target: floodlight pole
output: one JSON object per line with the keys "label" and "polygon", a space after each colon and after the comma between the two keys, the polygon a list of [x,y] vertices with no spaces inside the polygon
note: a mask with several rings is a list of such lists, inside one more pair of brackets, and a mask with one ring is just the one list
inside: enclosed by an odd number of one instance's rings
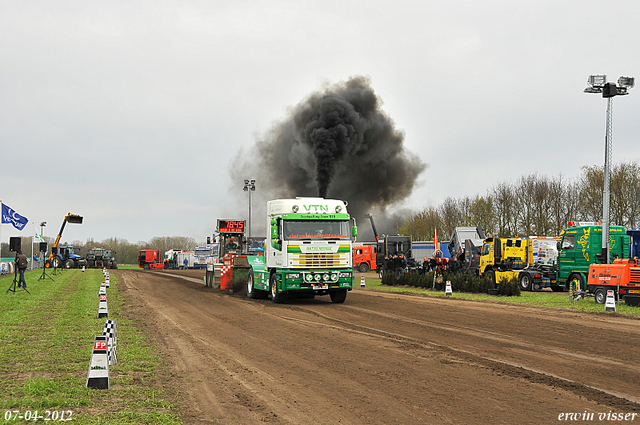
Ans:
{"label": "floodlight pole", "polygon": [[605,148],[604,180],[603,197],[603,212],[602,235],[602,252],[604,256],[604,263],[607,264],[610,262],[610,239],[609,235],[610,225],[610,165],[612,150],[612,105],[613,97],[609,97],[607,106],[606,123]]}
{"label": "floodlight pole", "polygon": [[256,190],[255,181],[255,179],[245,179],[244,181],[244,185],[243,190],[248,192],[249,206],[249,214],[247,234],[247,241],[250,242],[249,240],[251,236],[251,220],[252,216],[251,203],[251,192]]}
{"label": "floodlight pole", "polygon": [[635,81],[634,77],[619,77],[618,84],[612,83],[607,83],[606,75],[591,75],[588,80],[588,87],[583,91],[586,93],[602,93],[602,96],[608,100],[606,119],[605,150],[604,179],[603,196],[602,249],[603,263],[608,264],[610,261],[610,167],[612,147],[612,104],[613,98],[617,95],[627,95],[629,89],[634,87]]}

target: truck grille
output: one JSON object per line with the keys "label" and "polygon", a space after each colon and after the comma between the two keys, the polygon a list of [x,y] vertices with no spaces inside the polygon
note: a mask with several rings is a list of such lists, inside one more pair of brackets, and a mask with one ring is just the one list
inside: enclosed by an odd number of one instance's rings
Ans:
{"label": "truck grille", "polygon": [[636,284],[640,284],[640,268],[635,267],[631,267],[633,268],[630,268],[630,283]]}
{"label": "truck grille", "polygon": [[297,254],[294,254],[292,260],[292,265],[300,267],[336,267],[345,266],[347,263],[347,255],[336,253],[301,253]]}

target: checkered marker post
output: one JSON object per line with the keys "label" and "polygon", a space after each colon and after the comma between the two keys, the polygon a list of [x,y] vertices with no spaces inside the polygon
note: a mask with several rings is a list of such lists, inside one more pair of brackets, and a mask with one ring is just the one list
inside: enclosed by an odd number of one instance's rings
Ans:
{"label": "checkered marker post", "polygon": [[117,324],[115,319],[112,320],[106,320],[103,332],[103,335],[107,337],[107,350],[109,366],[117,363],[117,354],[116,356],[117,348]]}
{"label": "checkered marker post", "polygon": [[220,269],[220,290],[229,290],[233,288],[232,284],[233,270],[232,272],[233,267],[229,265],[223,265]]}
{"label": "checkered marker post", "polygon": [[110,389],[109,376],[109,365],[107,355],[107,344],[106,337],[102,335],[95,336],[93,349],[87,378],[86,387],[100,389]]}

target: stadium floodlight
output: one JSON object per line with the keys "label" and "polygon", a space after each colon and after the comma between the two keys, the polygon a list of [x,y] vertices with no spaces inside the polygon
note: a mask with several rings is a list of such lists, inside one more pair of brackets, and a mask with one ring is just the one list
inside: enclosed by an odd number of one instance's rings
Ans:
{"label": "stadium floodlight", "polygon": [[625,88],[633,88],[635,84],[635,78],[633,77],[625,77],[621,76],[618,80],[618,85]]}
{"label": "stadium floodlight", "polygon": [[592,87],[602,87],[607,81],[606,75],[590,75],[588,79],[588,84]]}

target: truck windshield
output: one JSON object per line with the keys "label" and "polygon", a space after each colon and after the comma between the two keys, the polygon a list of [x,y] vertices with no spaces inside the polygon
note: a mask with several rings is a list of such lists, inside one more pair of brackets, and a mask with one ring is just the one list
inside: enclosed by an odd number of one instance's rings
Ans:
{"label": "truck windshield", "polygon": [[284,240],[301,240],[305,239],[326,240],[342,240],[349,239],[349,221],[284,221],[283,228],[283,234]]}

